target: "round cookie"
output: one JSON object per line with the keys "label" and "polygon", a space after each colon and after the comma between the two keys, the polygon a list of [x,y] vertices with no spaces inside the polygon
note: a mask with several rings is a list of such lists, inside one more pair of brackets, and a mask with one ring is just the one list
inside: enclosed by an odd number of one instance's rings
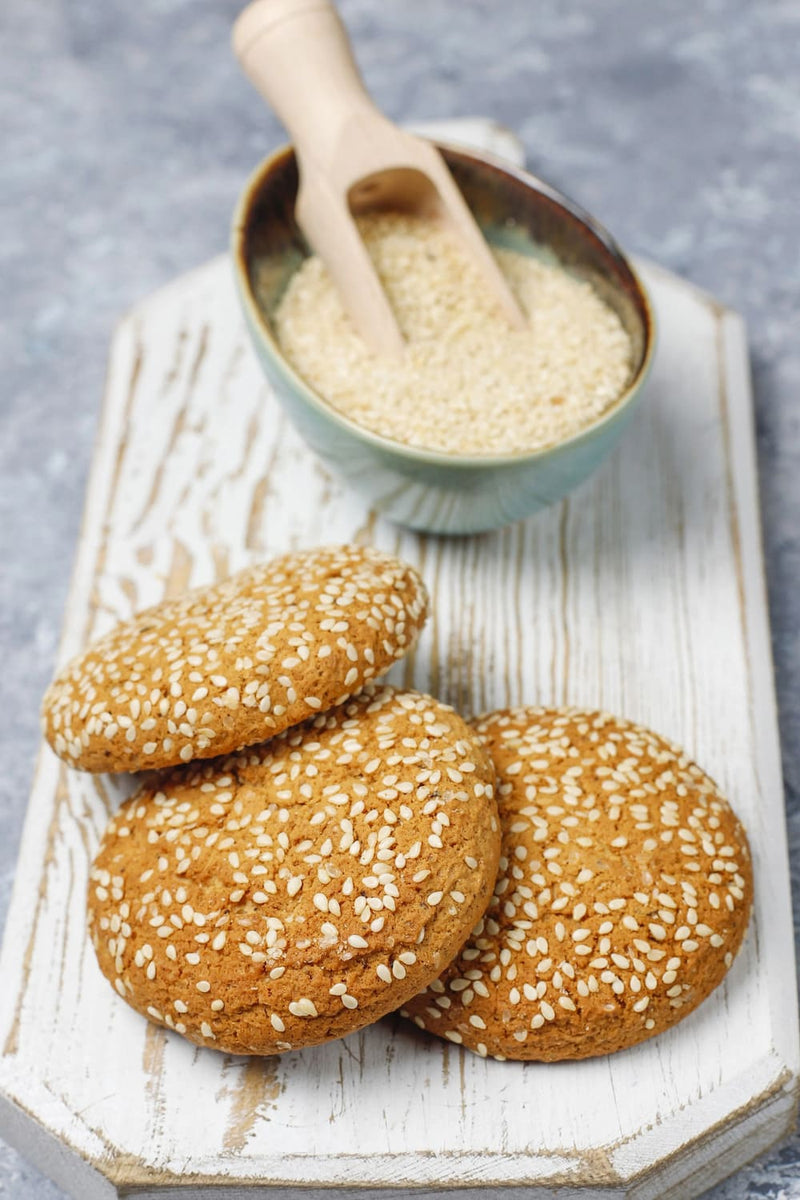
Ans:
{"label": "round cookie", "polygon": [[380,1018],[434,980],[461,945],[492,896],[500,849],[493,766],[474,731],[450,708],[427,696],[370,684],[361,695],[261,745],[224,759],[181,767],[145,786],[111,821],[92,868],[88,893],[89,927],[101,969],[126,1002],[195,1042],[233,1053],[272,1054],[337,1038]]}
{"label": "round cookie", "polygon": [[713,783],[681,750],[650,731],[604,713],[530,708],[492,713],[476,723],[497,769],[497,792],[503,838],[499,876],[489,908],[448,970],[402,1010],[418,1025],[485,1056],[546,1061],[583,1058],[627,1048],[674,1025],[719,985],[739,948],[747,926],[752,898],[751,864],[745,831]]}
{"label": "round cookie", "polygon": [[385,672],[412,647],[427,615],[427,592],[416,570],[392,557],[369,547],[339,546],[286,555],[142,612],[117,627],[67,664],[49,687],[41,707],[45,736],[55,752],[72,766],[91,771],[130,771],[163,767],[224,754],[261,741],[357,693],[368,680]]}

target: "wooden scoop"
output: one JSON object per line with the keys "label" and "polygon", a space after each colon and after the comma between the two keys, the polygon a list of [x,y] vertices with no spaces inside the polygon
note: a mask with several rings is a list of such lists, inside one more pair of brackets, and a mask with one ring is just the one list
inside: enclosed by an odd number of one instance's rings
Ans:
{"label": "wooden scoop", "polygon": [[455,231],[513,326],[522,327],[525,318],[440,154],[433,145],[396,127],[378,110],[367,93],[352,54],[346,33],[331,0],[255,0],[239,16],[233,30],[234,52],[250,80],[276,111],[292,137],[300,173],[295,217],[308,242],[326,266],[361,337],[376,352],[394,356],[402,354],[403,340],[397,322],[352,215],[371,209],[404,211],[440,220]]}

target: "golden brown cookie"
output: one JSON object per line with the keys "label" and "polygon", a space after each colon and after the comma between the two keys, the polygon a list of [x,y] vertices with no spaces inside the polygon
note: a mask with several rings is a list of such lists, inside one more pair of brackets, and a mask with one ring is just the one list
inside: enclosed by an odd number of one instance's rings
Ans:
{"label": "golden brown cookie", "polygon": [[92,869],[88,895],[89,925],[100,966],[120,995],[139,1011],[201,1044],[236,1053],[271,1054],[343,1036],[396,1008],[437,976],[461,945],[491,897],[500,849],[493,767],[475,732],[450,708],[427,696],[371,684],[361,695],[261,745],[224,759],[177,768],[144,788],[124,805],[108,827]]}
{"label": "golden brown cookie", "polygon": [[287,555],[240,573],[223,582],[162,603],[121,624],[65,666],[47,690],[42,709],[45,736],[55,752],[72,766],[92,771],[129,771],[163,767],[224,754],[261,741],[357,693],[369,679],[379,676],[412,647],[427,615],[427,594],[421,578],[409,565],[370,547],[338,546]]}
{"label": "golden brown cookie", "polygon": [[681,750],[648,730],[601,712],[530,708],[492,713],[475,724],[495,762],[503,841],[498,882],[489,908],[450,967],[403,1010],[416,1024],[486,1056],[535,1060],[580,1059],[629,1047],[674,1025],[719,985],[742,943],[752,902],[751,864],[745,831],[715,785]]}

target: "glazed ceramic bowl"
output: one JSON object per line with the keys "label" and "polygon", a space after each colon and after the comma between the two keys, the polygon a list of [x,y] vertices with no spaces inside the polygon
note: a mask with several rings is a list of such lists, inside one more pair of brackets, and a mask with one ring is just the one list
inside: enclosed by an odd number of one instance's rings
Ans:
{"label": "glazed ceramic bowl", "polygon": [[644,289],[612,237],[585,212],[541,180],[499,161],[448,146],[439,147],[489,242],[534,254],[547,247],[571,273],[587,279],[618,315],[632,342],[633,372],[627,389],[601,417],[574,436],[533,452],[510,455],[456,456],[407,446],[371,432],[337,411],[293,369],[278,346],[271,318],[290,278],[309,251],[293,217],[298,180],[294,154],[288,146],[264,161],[248,181],[235,212],[232,235],[234,270],[246,322],[261,364],[279,400],[306,441],[331,469],[346,478],[377,512],[402,525],[434,533],[465,534],[492,529],[521,518],[557,500],[586,479],[608,455],[628,425],[652,358],[654,343],[653,318]]}

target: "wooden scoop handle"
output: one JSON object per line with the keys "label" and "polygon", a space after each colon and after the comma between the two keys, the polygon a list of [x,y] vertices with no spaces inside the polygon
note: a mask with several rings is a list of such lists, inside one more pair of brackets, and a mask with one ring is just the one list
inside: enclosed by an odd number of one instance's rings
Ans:
{"label": "wooden scoop handle", "polygon": [[515,327],[525,320],[477,225],[437,149],[397,128],[377,109],[365,90],[345,31],[330,0],[256,0],[244,10],[233,26],[233,49],[246,74],[278,114],[292,137],[299,165],[299,185],[294,215],[310,246],[325,263],[364,342],[379,352],[399,357],[403,347],[401,332],[370,257],[361,239],[351,211],[387,201],[422,215],[437,215],[452,226]]}
{"label": "wooden scoop handle", "polygon": [[342,131],[353,117],[382,118],[366,91],[355,61],[346,32],[330,0],[254,0],[239,16],[233,27],[233,49],[243,69],[256,88],[274,109],[289,132],[300,161],[326,159],[333,154]]}

